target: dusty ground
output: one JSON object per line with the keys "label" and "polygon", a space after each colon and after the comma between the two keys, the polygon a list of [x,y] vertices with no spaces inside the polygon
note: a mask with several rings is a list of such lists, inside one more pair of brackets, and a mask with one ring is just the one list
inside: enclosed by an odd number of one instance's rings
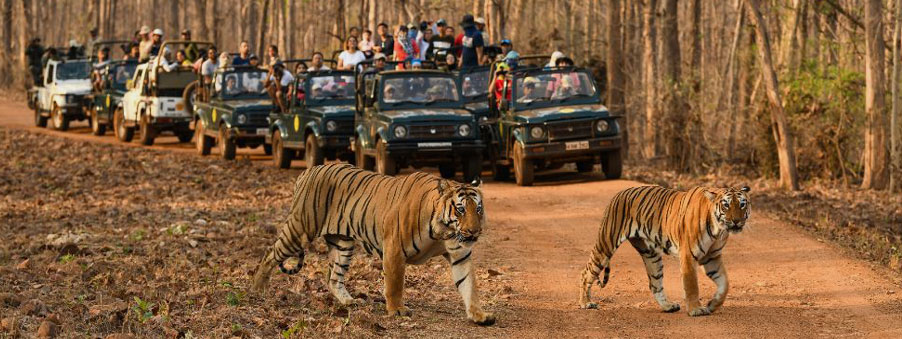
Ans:
{"label": "dusty ground", "polygon": [[[339,336],[482,337],[659,337],[663,335],[766,337],[851,336],[902,337],[902,290],[894,282],[898,274],[854,258],[844,249],[755,211],[747,231],[732,238],[724,253],[732,288],[724,308],[711,316],[691,319],[683,312],[668,314],[659,312],[647,288],[646,275],[639,256],[627,245],[614,257],[610,284],[596,295],[601,302],[600,310],[576,309],[578,274],[586,261],[603,207],[617,191],[641,183],[629,181],[603,181],[598,177],[561,172],[542,176],[538,187],[521,188],[509,183],[487,182],[484,191],[490,225],[474,253],[486,308],[499,316],[498,324],[487,329],[468,324],[444,263],[436,260],[408,271],[407,304],[416,312],[409,319],[385,316],[378,262],[361,254],[356,257],[350,272],[349,289],[369,301],[367,305],[345,309],[335,306],[322,283],[324,253],[308,255],[305,269],[298,276],[275,275],[266,296],[246,292],[250,274],[287,210],[290,182],[304,167],[299,161],[291,171],[276,171],[257,154],[233,163],[193,155],[189,146],[173,145],[165,140],[153,149],[121,146],[110,137],[92,138],[84,127],[65,133],[32,131],[29,112],[19,103],[0,102],[0,124],[7,124],[0,132],[0,230],[5,235],[0,245],[0,335],[31,336],[54,329],[64,337],[99,337],[122,332],[139,336],[266,337],[282,334],[306,337]],[[676,260],[665,259],[665,287],[670,297],[679,301],[681,294]],[[703,297],[713,294],[713,284],[701,275]]]}

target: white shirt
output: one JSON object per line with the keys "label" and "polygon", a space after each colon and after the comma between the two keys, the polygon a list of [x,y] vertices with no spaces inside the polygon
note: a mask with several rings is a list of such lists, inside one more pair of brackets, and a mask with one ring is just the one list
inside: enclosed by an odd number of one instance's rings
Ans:
{"label": "white shirt", "polygon": [[210,59],[209,59],[205,61],[204,62],[201,67],[201,74],[204,76],[212,76],[218,66],[218,63],[214,62]]}
{"label": "white shirt", "polygon": [[[281,87],[286,87],[290,85],[295,79],[293,75],[287,70],[283,69],[282,79],[280,83]],[[269,80],[274,82],[275,78],[274,76],[270,76]]]}
{"label": "white shirt", "polygon": [[347,51],[343,51],[339,54],[338,58],[343,61],[343,65],[348,68],[352,68],[358,64],[366,59],[365,55],[359,50],[351,54]]}
{"label": "white shirt", "polygon": [[324,64],[318,68],[312,66],[308,68],[308,72],[323,71],[331,70],[332,69]]}

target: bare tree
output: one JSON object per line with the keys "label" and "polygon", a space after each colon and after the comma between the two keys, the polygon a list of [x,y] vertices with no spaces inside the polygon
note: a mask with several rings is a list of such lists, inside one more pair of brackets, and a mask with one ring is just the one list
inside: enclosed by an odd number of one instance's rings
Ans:
{"label": "bare tree", "polygon": [[661,145],[658,128],[660,125],[658,108],[656,60],[656,29],[654,17],[657,5],[657,0],[646,0],[643,5],[644,20],[643,35],[643,63],[645,95],[645,121],[644,142],[643,151],[645,158],[649,159],[656,158],[660,153]]}
{"label": "bare tree", "polygon": [[895,0],[894,5],[893,49],[892,60],[893,67],[891,84],[892,112],[890,122],[890,141],[891,145],[890,150],[889,183],[889,188],[890,192],[896,192],[897,188],[896,176],[899,168],[900,158],[898,146],[899,133],[898,118],[901,107],[900,106],[900,84],[902,73],[902,66],[900,62],[902,43],[902,5],[899,0]]}
{"label": "bare tree", "polygon": [[607,18],[607,63],[606,67],[607,75],[607,104],[612,114],[624,116],[622,123],[624,128],[623,145],[625,150],[623,155],[628,156],[629,137],[626,132],[628,124],[628,118],[625,113],[623,64],[622,59],[621,18],[621,0],[607,0],[608,5]]}
{"label": "bare tree", "polygon": [[759,0],[746,0],[745,4],[751,21],[756,27],[756,38],[758,46],[758,57],[767,93],[771,106],[771,117],[774,136],[776,142],[780,171],[780,185],[784,188],[795,190],[799,189],[797,168],[792,135],[789,131],[779,89],[777,75],[774,69],[773,60],[771,52],[771,45],[765,20],[760,10]]}
{"label": "bare tree", "polygon": [[888,180],[886,133],[885,89],[884,60],[884,50],[882,14],[882,0],[867,0],[865,4],[866,78],[865,108],[867,112],[867,120],[865,136],[863,188],[880,189],[886,188]]}

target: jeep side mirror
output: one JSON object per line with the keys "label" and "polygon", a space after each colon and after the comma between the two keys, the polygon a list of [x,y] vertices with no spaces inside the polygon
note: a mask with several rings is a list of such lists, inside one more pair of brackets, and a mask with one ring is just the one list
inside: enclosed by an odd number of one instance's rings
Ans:
{"label": "jeep side mirror", "polygon": [[134,81],[132,79],[128,79],[126,82],[126,89],[128,90],[132,90],[134,86]]}

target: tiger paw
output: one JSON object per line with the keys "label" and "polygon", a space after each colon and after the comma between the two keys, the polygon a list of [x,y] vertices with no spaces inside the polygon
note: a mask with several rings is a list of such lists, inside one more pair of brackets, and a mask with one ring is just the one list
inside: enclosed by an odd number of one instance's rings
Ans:
{"label": "tiger paw", "polygon": [[487,312],[484,312],[471,317],[471,320],[476,324],[482,326],[490,326],[494,324],[496,320],[495,316],[491,313]]}
{"label": "tiger paw", "polygon": [[695,317],[696,316],[703,316],[710,315],[711,311],[706,307],[699,307],[694,309],[689,312],[689,316]]}
{"label": "tiger paw", "polygon": [[580,307],[582,309],[598,309],[598,304],[594,302],[586,302],[588,303],[581,304]]}
{"label": "tiger paw", "polygon": [[387,310],[389,315],[398,316],[410,316],[412,312],[411,311],[410,309],[404,306],[399,307],[399,308],[392,310],[391,309]]}
{"label": "tiger paw", "polygon": [[681,309],[680,304],[676,303],[667,302],[667,303],[661,305],[661,307],[662,311],[666,313],[670,313],[678,311]]}

